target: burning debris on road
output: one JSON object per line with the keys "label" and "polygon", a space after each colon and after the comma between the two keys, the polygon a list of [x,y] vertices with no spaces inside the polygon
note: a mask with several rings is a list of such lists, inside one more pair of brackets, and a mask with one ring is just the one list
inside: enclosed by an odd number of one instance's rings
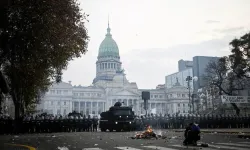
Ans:
{"label": "burning debris on road", "polygon": [[150,126],[147,126],[146,130],[143,132],[139,134],[137,134],[133,137],[131,138],[134,139],[156,139],[160,138],[164,139],[167,138],[161,135],[157,135]]}

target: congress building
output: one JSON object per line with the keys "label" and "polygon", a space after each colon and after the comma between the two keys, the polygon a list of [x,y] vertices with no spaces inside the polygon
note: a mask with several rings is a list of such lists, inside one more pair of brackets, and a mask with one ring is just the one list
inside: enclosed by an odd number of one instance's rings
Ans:
{"label": "congress building", "polygon": [[[119,49],[117,44],[112,37],[111,32],[109,25],[108,26],[106,36],[100,45],[96,65],[96,75],[91,86],[75,86],[70,83],[72,82],[62,82],[57,84],[53,84],[45,95],[43,99],[37,107],[39,113],[45,112],[51,114],[57,115],[58,114],[65,115],[73,111],[75,111],[87,115],[97,115],[106,110],[117,102],[123,102],[123,105],[132,107],[134,111],[137,115],[145,114],[143,102],[141,95],[142,91],[150,91],[151,95],[151,99],[149,101],[149,113],[154,109],[154,113],[163,115],[169,113],[168,107],[169,107],[173,104],[176,98],[171,99],[171,96],[167,100],[168,91],[166,91],[164,85],[159,85],[154,89],[138,89],[136,82],[129,82],[126,77],[126,75],[122,67],[122,63],[120,60]],[[175,90],[173,91],[179,91],[174,86]],[[176,111],[170,111],[173,113]]]}

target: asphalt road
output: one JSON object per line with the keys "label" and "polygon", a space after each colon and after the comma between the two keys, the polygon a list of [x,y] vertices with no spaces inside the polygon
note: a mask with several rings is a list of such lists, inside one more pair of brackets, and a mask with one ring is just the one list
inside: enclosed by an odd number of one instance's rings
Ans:
{"label": "asphalt road", "polygon": [[[182,146],[183,137],[183,133],[178,132],[174,132],[166,130],[160,130],[155,132],[163,135],[168,137],[165,139],[161,139],[141,140],[131,139],[131,137],[135,135],[135,132],[89,132],[67,133],[37,134],[15,135],[1,135],[0,140],[1,150],[11,150],[13,149],[18,150],[22,149],[39,150],[120,150],[118,149],[125,150],[150,150],[154,149],[163,150],[170,150],[193,149],[203,149],[207,150],[212,149],[223,149],[228,150],[232,149],[237,150],[250,150],[250,139],[242,139],[238,138],[236,134],[230,134],[208,133],[204,133],[200,142],[209,144],[209,148],[193,147],[186,147]],[[13,145],[6,145],[11,144]]]}

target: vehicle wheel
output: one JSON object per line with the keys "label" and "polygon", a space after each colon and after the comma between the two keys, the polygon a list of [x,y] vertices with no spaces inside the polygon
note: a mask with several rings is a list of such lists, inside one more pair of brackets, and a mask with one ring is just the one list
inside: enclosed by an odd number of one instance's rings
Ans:
{"label": "vehicle wheel", "polygon": [[114,132],[113,131],[112,127],[111,129],[109,129],[110,132]]}
{"label": "vehicle wheel", "polygon": [[106,132],[106,129],[102,128],[101,129],[102,132]]}

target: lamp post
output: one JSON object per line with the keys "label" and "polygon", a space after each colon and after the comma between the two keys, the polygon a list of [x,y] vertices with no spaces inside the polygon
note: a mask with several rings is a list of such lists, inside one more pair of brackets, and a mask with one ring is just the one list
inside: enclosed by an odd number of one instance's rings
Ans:
{"label": "lamp post", "polygon": [[187,78],[186,79],[189,91],[189,113],[191,113],[191,107],[190,94],[191,96],[190,87],[190,81],[192,81],[192,77],[191,76],[187,76]]}
{"label": "lamp post", "polygon": [[[198,81],[198,77],[194,76],[195,77],[187,76],[186,80],[188,85],[189,93],[189,98],[190,112],[192,111],[193,114],[194,112],[194,95],[196,94],[192,94],[192,103],[191,101],[191,97],[190,99],[191,95],[190,86],[190,81]],[[193,106],[193,110],[192,108]]]}

